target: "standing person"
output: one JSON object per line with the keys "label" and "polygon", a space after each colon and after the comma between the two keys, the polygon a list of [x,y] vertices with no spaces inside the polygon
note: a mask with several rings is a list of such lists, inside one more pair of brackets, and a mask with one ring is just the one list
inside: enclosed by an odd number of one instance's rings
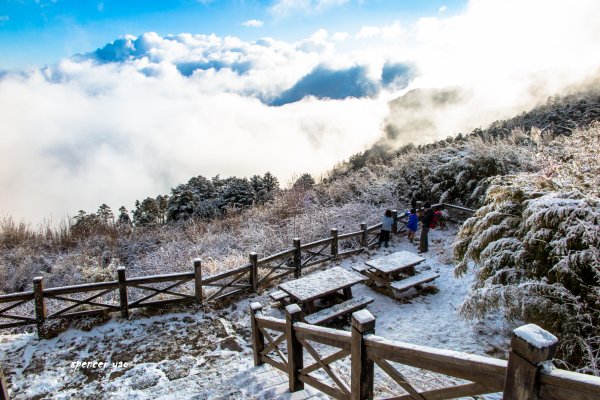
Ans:
{"label": "standing person", "polygon": [[422,225],[421,227],[420,244],[419,253],[424,253],[428,251],[428,233],[433,219],[434,213],[429,202],[424,203],[424,211],[421,218]]}
{"label": "standing person", "polygon": [[407,232],[407,237],[411,244],[413,243],[418,227],[418,215],[416,214],[416,210],[417,209],[413,208],[411,210],[406,212],[407,213],[404,214],[408,216],[408,220],[406,224]]}
{"label": "standing person", "polygon": [[384,216],[382,219],[382,224],[381,231],[379,237],[378,248],[380,248],[382,243],[384,243],[387,249],[390,236],[391,229],[394,221],[392,217],[392,211],[389,209],[387,209],[384,214]]}

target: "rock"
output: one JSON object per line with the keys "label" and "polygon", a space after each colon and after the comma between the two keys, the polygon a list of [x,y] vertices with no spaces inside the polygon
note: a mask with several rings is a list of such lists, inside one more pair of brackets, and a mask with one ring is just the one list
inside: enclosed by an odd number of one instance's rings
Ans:
{"label": "rock", "polygon": [[243,351],[242,347],[238,344],[235,338],[236,337],[231,336],[226,338],[219,343],[221,348],[221,349],[233,351],[237,352],[241,352]]}
{"label": "rock", "polygon": [[195,359],[191,357],[185,357],[185,356],[177,360],[170,360],[161,362],[158,366],[158,369],[163,372],[168,379],[171,380],[179,379],[188,376],[195,363]]}

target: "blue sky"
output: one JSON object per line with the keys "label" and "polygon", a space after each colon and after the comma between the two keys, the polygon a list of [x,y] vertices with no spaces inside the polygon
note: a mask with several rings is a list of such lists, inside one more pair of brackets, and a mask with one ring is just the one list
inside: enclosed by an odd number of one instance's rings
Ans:
{"label": "blue sky", "polygon": [[[386,0],[288,0],[268,1],[246,0],[172,0],[0,0],[0,68],[14,68],[52,63],[74,54],[92,51],[126,34],[139,35],[145,32],[156,32],[162,36],[182,33],[228,35],[236,36],[248,41],[269,37],[287,41],[303,39],[322,27],[331,32],[342,31],[355,31],[364,25],[375,26],[388,25],[397,20],[407,25],[423,16],[436,16],[442,12],[449,15],[463,11],[466,2],[458,0],[412,1]],[[262,26],[249,26],[243,24],[253,20],[261,22]]]}

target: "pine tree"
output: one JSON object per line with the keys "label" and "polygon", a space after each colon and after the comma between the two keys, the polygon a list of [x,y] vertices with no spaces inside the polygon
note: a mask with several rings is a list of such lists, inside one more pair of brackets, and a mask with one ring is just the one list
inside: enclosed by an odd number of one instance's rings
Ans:
{"label": "pine tree", "polygon": [[140,203],[137,199],[135,203],[136,208],[133,212],[133,220],[136,225],[145,225],[158,223],[160,220],[160,210],[158,205],[155,199],[148,197]]}
{"label": "pine tree", "polygon": [[127,226],[131,225],[131,219],[127,210],[123,205],[119,209],[119,214],[117,222],[118,224],[123,226]]}
{"label": "pine tree", "polygon": [[98,209],[97,213],[98,219],[99,217],[100,222],[106,225],[111,225],[114,221],[114,215],[112,211],[108,205],[104,204],[102,204]]}
{"label": "pine tree", "polygon": [[313,188],[315,184],[315,181],[313,177],[308,173],[304,173],[295,181],[292,187],[292,189],[297,189],[305,191]]}
{"label": "pine tree", "polygon": [[250,182],[246,179],[234,178],[229,178],[228,184],[225,188],[221,197],[220,208],[231,207],[242,208],[251,206],[255,200],[255,193]]}

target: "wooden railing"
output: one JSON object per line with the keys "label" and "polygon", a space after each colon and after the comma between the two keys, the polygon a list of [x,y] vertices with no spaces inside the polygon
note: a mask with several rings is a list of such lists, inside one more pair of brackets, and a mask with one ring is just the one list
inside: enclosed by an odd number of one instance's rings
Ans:
{"label": "wooden railing", "polygon": [[[220,274],[203,277],[200,258],[193,261],[194,268],[191,272],[141,277],[126,277],[125,267],[117,268],[117,280],[112,281],[51,288],[45,288],[43,277],[34,278],[32,291],[0,295],[0,329],[32,325],[36,325],[40,337],[47,337],[46,322],[50,320],[91,316],[120,312],[123,318],[129,318],[129,309],[215,301],[247,291],[257,291],[260,286],[268,285],[273,281],[291,274],[300,278],[303,269],[325,262],[359,253],[377,245],[381,223],[369,227],[364,222],[358,231],[341,234],[335,229],[331,229],[330,237],[304,244],[298,239],[294,239],[292,248],[259,259],[257,253],[250,253],[248,264]],[[406,217],[393,210],[394,223],[392,233],[402,231],[399,227]],[[434,206],[455,207],[471,212],[475,211],[445,204],[439,204]]]}
{"label": "wooden railing", "polygon": [[[307,384],[336,399],[363,399],[440,400],[502,392],[503,399],[580,400],[600,400],[600,378],[556,369],[548,365],[554,354],[558,340],[535,325],[515,329],[508,361],[487,357],[387,340],[375,335],[375,319],[366,309],[353,313],[351,332],[314,326],[301,322],[301,309],[295,304],[287,306],[285,320],[261,315],[262,305],[254,302],[250,307],[254,361],[256,366],[266,363],[286,373],[289,379],[289,391],[294,392],[300,390]],[[434,373],[439,387],[419,387],[411,381],[415,374],[410,367]],[[542,337],[544,341],[531,340],[530,332]],[[311,357],[313,362],[308,366],[304,362]]]}

